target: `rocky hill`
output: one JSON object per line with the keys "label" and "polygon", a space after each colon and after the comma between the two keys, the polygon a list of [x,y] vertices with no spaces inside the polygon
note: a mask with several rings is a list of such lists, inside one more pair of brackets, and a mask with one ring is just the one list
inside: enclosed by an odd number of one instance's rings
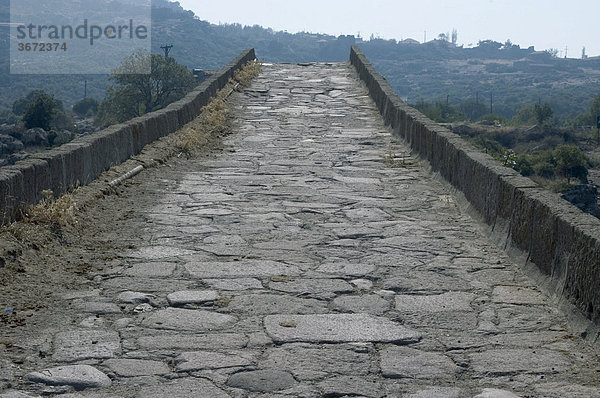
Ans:
{"label": "rocky hill", "polygon": [[[420,99],[431,101],[441,100],[454,104],[467,101],[478,101],[489,106],[491,97],[494,112],[510,117],[523,105],[541,101],[550,102],[556,115],[566,119],[574,117],[588,108],[594,96],[600,93],[600,59],[559,59],[546,52],[537,51],[532,47],[523,49],[516,45],[485,40],[474,48],[462,48],[440,39],[423,44],[410,40],[401,41],[374,39],[367,42],[349,35],[336,37],[322,34],[277,32],[260,26],[214,25],[202,20],[202,16],[183,9],[178,3],[165,0],[153,0],[152,5],[152,51],[161,54],[160,45],[173,44],[171,55],[180,63],[190,68],[217,69],[248,47],[255,47],[259,57],[270,62],[341,61],[347,60],[351,44],[358,44],[380,72],[385,76],[399,95],[412,103]],[[88,96],[102,99],[107,82],[106,76],[12,76],[8,74],[8,27],[0,26],[0,108],[9,108],[14,100],[25,95],[30,89],[43,89],[52,93],[68,106],[83,96],[84,85],[86,80]],[[0,19],[8,20],[8,0],[0,0]],[[114,3],[126,0],[110,0]]]}

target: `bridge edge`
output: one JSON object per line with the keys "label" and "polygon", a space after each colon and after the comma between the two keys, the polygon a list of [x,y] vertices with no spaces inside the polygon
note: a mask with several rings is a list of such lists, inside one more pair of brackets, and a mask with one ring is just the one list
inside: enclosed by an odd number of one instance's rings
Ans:
{"label": "bridge edge", "polygon": [[394,135],[401,137],[422,157],[428,161],[433,171],[438,173],[465,197],[469,204],[485,222],[493,239],[511,254],[523,259],[524,268],[535,277],[545,290],[559,300],[561,304],[572,305],[596,326],[585,332],[590,340],[597,342],[599,338],[598,329],[600,325],[600,232],[600,220],[579,210],[574,206],[539,187],[535,182],[500,164],[447,129],[438,125],[416,110],[405,104],[395,93],[387,81],[375,69],[357,46],[351,46],[350,62],[356,70],[359,77],[366,85],[386,124],[391,126]]}
{"label": "bridge edge", "polygon": [[139,153],[148,144],[179,129],[198,115],[202,109],[218,91],[225,86],[234,73],[249,61],[256,59],[254,48],[248,48],[180,100],[173,103],[164,108],[120,124],[114,125],[90,135],[77,138],[71,142],[17,162],[13,165],[0,168],[0,225],[14,221],[20,208],[37,203],[42,200],[42,190],[52,190],[57,197],[80,185],[87,185],[98,177],[101,173]]}

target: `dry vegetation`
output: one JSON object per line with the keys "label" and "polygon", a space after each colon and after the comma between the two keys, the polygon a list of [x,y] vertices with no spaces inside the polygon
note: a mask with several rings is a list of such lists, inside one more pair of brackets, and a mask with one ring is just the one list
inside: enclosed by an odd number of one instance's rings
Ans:
{"label": "dry vegetation", "polygon": [[216,135],[219,136],[225,133],[228,127],[228,123],[229,109],[226,101],[230,94],[240,86],[244,87],[249,85],[253,78],[257,76],[260,71],[261,63],[257,61],[250,61],[243,68],[235,72],[233,79],[230,80],[227,86],[218,92],[216,97],[205,107],[199,117],[187,125],[179,132],[173,135],[173,146],[178,152],[178,157],[182,154],[189,156],[193,155],[196,150],[200,148],[208,142],[209,138]]}
{"label": "dry vegetation", "polygon": [[52,190],[43,190],[43,197],[42,201],[36,205],[28,207],[23,213],[22,217],[22,221],[27,223],[42,224],[56,224],[63,226],[77,223],[76,216],[77,207],[71,195],[67,194],[55,199]]}

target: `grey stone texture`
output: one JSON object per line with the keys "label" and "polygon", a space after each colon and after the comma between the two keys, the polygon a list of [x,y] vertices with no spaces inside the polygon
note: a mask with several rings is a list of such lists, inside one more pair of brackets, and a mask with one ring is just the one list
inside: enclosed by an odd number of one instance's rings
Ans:
{"label": "grey stone texture", "polygon": [[408,344],[417,342],[421,338],[421,334],[389,320],[389,319],[366,314],[322,314],[317,315],[272,315],[264,317],[264,325],[267,332],[276,342],[309,342],[318,343],[371,342],[387,342],[401,344]]}
{"label": "grey stone texture", "polygon": [[275,275],[282,275],[295,276],[300,274],[300,270],[294,266],[279,262],[267,260],[268,261],[248,260],[238,262],[225,263],[215,262],[191,262],[185,265],[185,267],[192,277],[212,279],[217,278],[261,277],[269,277]]}
{"label": "grey stone texture", "polygon": [[293,387],[296,382],[290,373],[277,370],[258,370],[254,371],[247,371],[233,374],[227,382],[228,386],[255,392],[270,392],[284,390]]}
{"label": "grey stone texture", "polygon": [[474,398],[519,398],[518,396],[509,391],[490,388],[486,388],[482,393],[475,396]]}
{"label": "grey stone texture", "polygon": [[121,348],[119,335],[117,332],[108,330],[75,330],[58,333],[55,337],[53,361],[62,362],[71,362],[89,359],[105,359],[112,358],[119,353]]}
{"label": "grey stone texture", "polygon": [[385,377],[394,378],[423,379],[454,380],[458,375],[460,368],[448,357],[442,354],[431,352],[427,352],[406,347],[391,347],[381,351],[380,356],[380,363],[382,372]]}
{"label": "grey stone texture", "polygon": [[180,291],[172,293],[167,295],[167,299],[170,305],[176,307],[182,307],[188,305],[205,305],[213,302],[217,299],[218,295],[217,291],[197,290],[187,290],[185,291]]}
{"label": "grey stone texture", "polygon": [[223,329],[234,324],[238,320],[230,315],[217,313],[213,311],[185,309],[167,308],[154,313],[150,313],[141,324],[149,328],[184,331],[205,331],[217,329]]}
{"label": "grey stone texture", "polygon": [[567,372],[570,362],[565,354],[559,351],[544,349],[496,349],[478,353],[471,354],[471,363],[474,372],[484,375],[510,375],[522,373],[543,374],[562,373]]}
{"label": "grey stone texture", "polygon": [[140,304],[149,302],[151,297],[147,294],[138,292],[127,291],[120,293],[117,297],[117,301],[121,303],[130,304]]}
{"label": "grey stone texture", "polygon": [[407,394],[402,398],[460,398],[460,389],[456,388],[448,387],[434,387],[412,394]]}
{"label": "grey stone texture", "polygon": [[[249,88],[240,88],[228,98],[233,117],[228,135],[223,137],[223,151],[213,156],[174,162],[172,167],[158,167],[138,176],[137,183],[153,200],[134,209],[132,217],[145,221],[139,229],[139,249],[113,253],[115,264],[100,264],[106,273],[91,282],[89,291],[73,292],[64,301],[68,311],[62,329],[40,331],[49,336],[44,358],[38,345],[21,343],[18,347],[34,347],[20,365],[11,367],[11,390],[47,395],[72,393],[70,385],[56,387],[22,382],[24,374],[61,365],[89,365],[112,378],[110,386],[75,394],[71,398],[164,397],[414,397],[536,396],[551,398],[600,398],[599,355],[568,328],[568,318],[528,279],[520,268],[481,231],[481,225],[457,206],[458,199],[403,142],[393,137],[350,64],[267,64]],[[91,303],[115,304],[120,312],[90,313]]]}
{"label": "grey stone texture", "polygon": [[231,396],[213,384],[209,379],[191,377],[158,384],[152,384],[142,387],[136,397],[139,398],[162,398],[166,397],[175,398],[187,398],[191,397],[206,398],[229,398]]}
{"label": "grey stone texture", "polygon": [[109,359],[102,364],[107,367],[118,376],[129,377],[160,375],[165,375],[171,373],[169,366],[163,362],[150,360],[128,359]]}
{"label": "grey stone texture", "polygon": [[111,385],[111,381],[106,374],[91,366],[87,365],[70,365],[50,368],[37,372],[32,372],[25,377],[29,382],[40,383],[56,386],[71,386],[77,390],[81,390],[89,388],[94,388],[107,387]]}
{"label": "grey stone texture", "polygon": [[251,356],[242,352],[234,353],[225,353],[205,351],[201,351],[197,352],[184,352],[175,359],[177,371],[184,372],[195,371],[205,369],[215,369],[241,367],[250,366],[253,362]]}
{"label": "grey stone texture", "polygon": [[34,395],[18,391],[8,391],[1,394],[0,393],[0,398],[38,398],[41,396],[37,395]]}

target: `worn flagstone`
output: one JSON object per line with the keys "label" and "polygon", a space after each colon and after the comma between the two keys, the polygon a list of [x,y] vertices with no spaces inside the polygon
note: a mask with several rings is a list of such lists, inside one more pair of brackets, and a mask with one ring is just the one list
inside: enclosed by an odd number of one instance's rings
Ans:
{"label": "worn flagstone", "polygon": [[271,315],[265,317],[264,323],[267,333],[277,342],[310,342],[319,343],[324,342],[331,343],[354,342],[386,342],[400,344],[407,344],[414,343],[420,340],[421,334],[393,322],[386,318],[363,314],[325,314],[321,315]]}
{"label": "worn flagstone", "polygon": [[108,376],[92,366],[86,365],[73,365],[69,366],[64,366],[45,369],[39,372],[32,372],[25,377],[31,382],[58,386],[67,385],[79,390],[90,388],[107,387],[112,383]]}

